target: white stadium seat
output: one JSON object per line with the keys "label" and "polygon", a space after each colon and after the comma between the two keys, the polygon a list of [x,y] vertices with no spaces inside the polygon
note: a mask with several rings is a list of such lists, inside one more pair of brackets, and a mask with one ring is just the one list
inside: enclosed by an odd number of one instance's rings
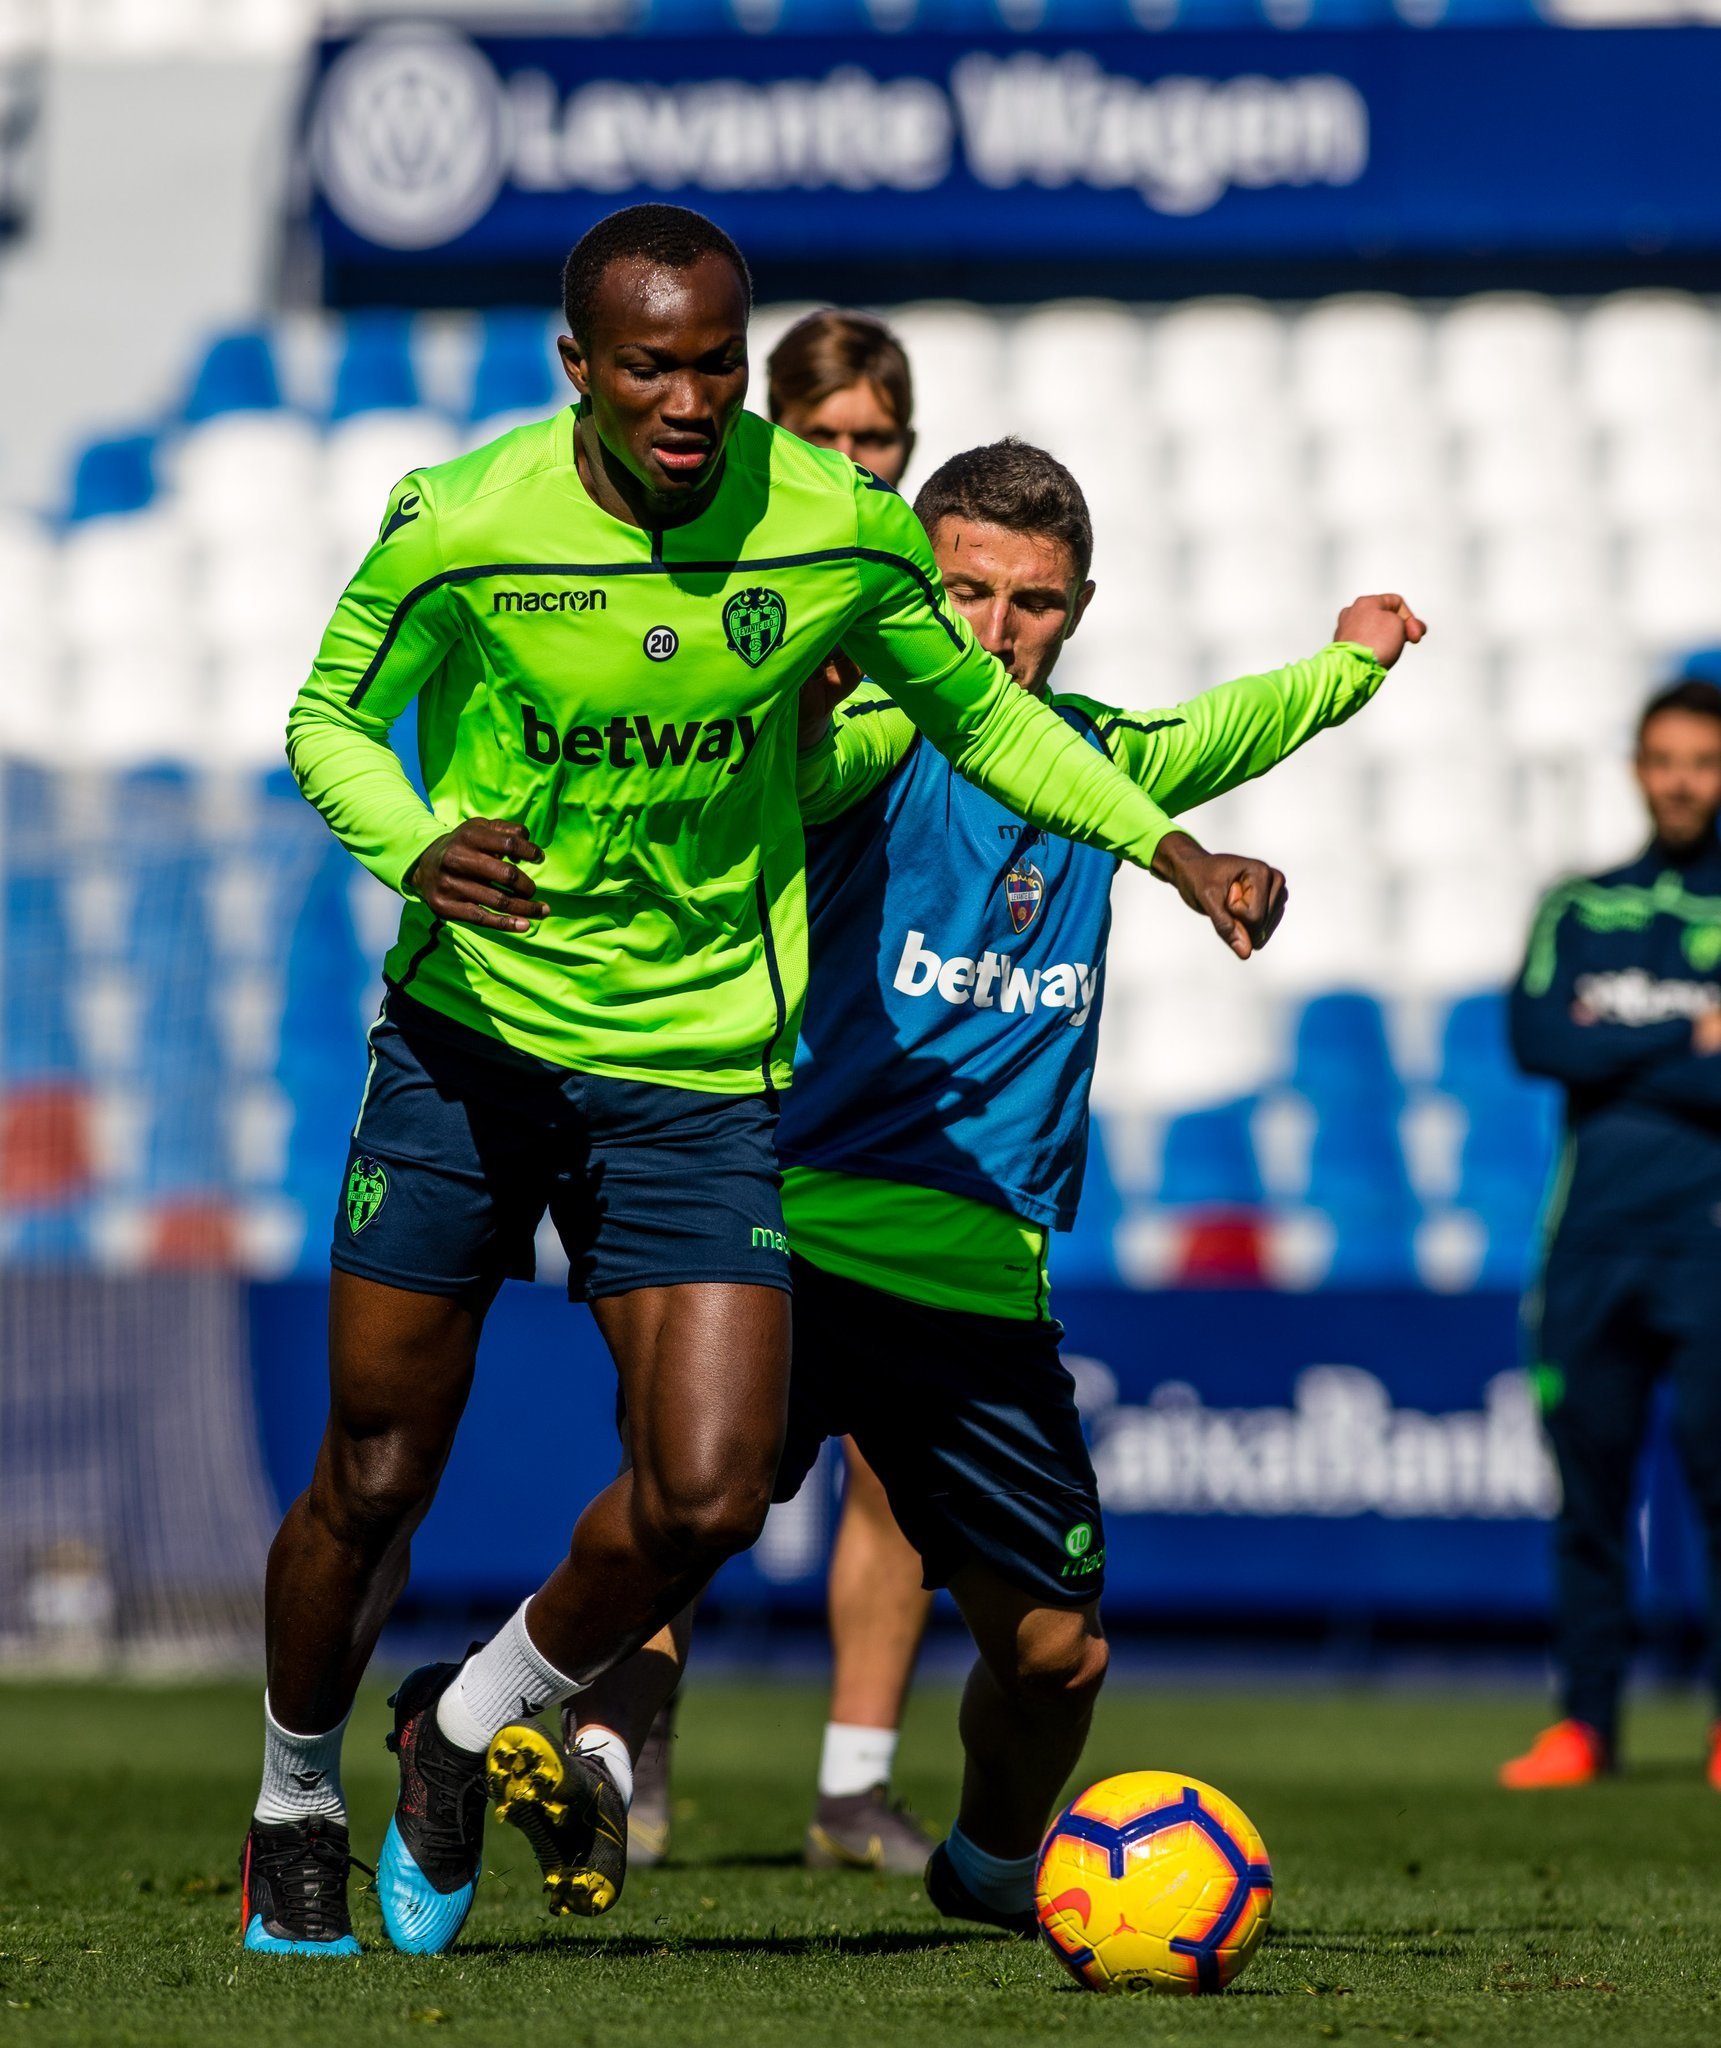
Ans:
{"label": "white stadium seat", "polygon": [[1300,480],[1300,448],[1282,414],[1268,412],[1253,416],[1197,416],[1187,432],[1174,425],[1167,439],[1166,503],[1179,525],[1194,535],[1223,535],[1244,523],[1256,526],[1297,518]]}
{"label": "white stadium seat", "polygon": [[1313,308],[1294,322],[1291,334],[1291,379],[1298,407],[1311,423],[1343,429],[1362,419],[1372,427],[1410,428],[1426,402],[1429,350],[1428,320],[1408,301],[1384,296],[1362,295],[1332,299]]}
{"label": "white stadium seat", "polygon": [[94,766],[123,767],[161,762],[183,762],[201,758],[206,744],[207,699],[205,670],[183,644],[152,646],[117,642],[85,650],[71,670],[68,703],[81,738],[83,758]]}
{"label": "white stadium seat", "polygon": [[998,320],[971,306],[931,302],[900,308],[888,317],[910,358],[923,445],[916,472],[922,477],[953,452],[996,438],[1008,430],[1003,333]]}
{"label": "white stadium seat", "polygon": [[239,532],[255,532],[278,537],[320,516],[321,438],[311,421],[294,411],[242,412],[223,414],[188,431],[173,454],[169,473],[189,531],[218,543]]}
{"label": "white stadium seat", "polygon": [[1691,520],[1678,517],[1632,534],[1627,540],[1621,614],[1626,629],[1645,646],[1669,660],[1691,644],[1721,642],[1721,519]]}
{"label": "white stadium seat", "polygon": [[1595,532],[1581,524],[1565,525],[1548,520],[1492,534],[1476,543],[1476,624],[1490,637],[1510,646],[1526,644],[1552,627],[1565,631],[1602,624],[1614,608],[1613,564]]}
{"label": "white stadium seat", "polygon": [[1616,426],[1600,439],[1602,501],[1607,518],[1617,527],[1633,529],[1681,517],[1714,521],[1721,516],[1721,411],[1711,393],[1673,415],[1633,421]]}
{"label": "white stadium seat", "polygon": [[1621,749],[1637,706],[1636,665],[1625,648],[1613,643],[1555,637],[1519,648],[1500,662],[1501,730],[1514,751],[1525,756],[1567,755],[1599,749],[1616,755]]}
{"label": "white stadium seat", "polygon": [[1485,534],[1548,520],[1571,521],[1594,514],[1595,465],[1593,452],[1581,423],[1564,411],[1523,412],[1509,419],[1470,425],[1456,437],[1453,498],[1460,515],[1474,531]]}
{"label": "white stadium seat", "polygon": [[1580,819],[1579,841],[1573,865],[1582,869],[1598,870],[1622,864],[1638,855],[1648,836],[1642,800],[1633,783],[1626,757],[1597,756],[1584,761],[1581,771]]}
{"label": "white stadium seat", "polygon": [[1721,368],[1721,337],[1712,311],[1696,298],[1674,293],[1627,293],[1603,301],[1580,319],[1577,338],[1578,370],[1582,397],[1592,417],[1609,424],[1681,416],[1689,407],[1713,402],[1715,377]]}
{"label": "white stadium seat", "polygon": [[1375,841],[1387,858],[1399,867],[1445,866],[1476,849],[1509,850],[1514,829],[1509,767],[1496,750],[1472,747],[1443,754],[1423,752],[1403,756],[1381,767]]}
{"label": "white stadium seat", "polygon": [[182,529],[168,513],[153,508],[144,513],[96,518],[70,528],[59,550],[52,600],[66,642],[75,649],[146,648],[182,653],[188,629],[187,550]]}
{"label": "white stadium seat", "polygon": [[[1384,518],[1371,526],[1359,526],[1340,535],[1331,549],[1324,593],[1335,616],[1339,606],[1362,594],[1395,592],[1405,597],[1422,617],[1445,638],[1461,636],[1470,593],[1470,581],[1459,538],[1450,527],[1425,518],[1399,521]],[[1423,667],[1421,653],[1415,667]]]}
{"label": "white stadium seat", "polygon": [[1189,545],[1185,588],[1188,628],[1197,639],[1243,649],[1242,660],[1235,671],[1228,663],[1219,673],[1245,672],[1278,662],[1308,638],[1308,621],[1322,616],[1326,609],[1313,592],[1314,551],[1306,535],[1283,522],[1266,526],[1237,526]]}
{"label": "white stadium seat", "polygon": [[1448,437],[1426,411],[1388,424],[1361,416],[1338,420],[1319,428],[1309,440],[1308,507],[1322,525],[1336,531],[1366,534],[1380,524],[1436,524],[1450,530],[1451,459]]}
{"label": "white stadium seat", "polygon": [[1392,957],[1387,965],[1390,984],[1403,991],[1445,996],[1506,986],[1521,965],[1534,904],[1530,880],[1508,859],[1482,859],[1467,863],[1462,857],[1474,843],[1454,839],[1443,857],[1404,877],[1392,921]]}
{"label": "white stadium seat", "polygon": [[237,545],[204,554],[193,576],[193,616],[200,639],[219,654],[257,644],[294,644],[301,650],[301,667],[307,666],[342,587],[338,572],[332,571],[326,550],[311,547],[312,535],[290,529],[275,542],[265,535],[240,535]]}
{"label": "white stadium seat", "polygon": [[1006,332],[1004,402],[1011,431],[1056,449],[1063,443],[1079,453],[1115,445],[1119,434],[1137,434],[1147,414],[1148,360],[1147,327],[1137,314],[1111,302],[1055,302],[1022,315]]}
{"label": "white stadium seat", "polygon": [[[1348,848],[1340,859],[1306,863],[1289,875],[1290,899],[1284,923],[1268,948],[1244,970],[1274,993],[1299,1000],[1327,988],[1360,988],[1385,991],[1392,987],[1388,877],[1364,847]],[[1241,848],[1260,857],[1272,858],[1272,848]]]}
{"label": "white stadium seat", "polygon": [[271,641],[258,641],[224,650],[214,662],[207,744],[213,766],[265,770],[280,764],[283,755],[286,720],[292,701],[308,670],[312,644],[298,636]]}
{"label": "white stadium seat", "polygon": [[323,495],[331,542],[352,567],[376,538],[392,487],[409,471],[451,459],[459,450],[459,435],[443,417],[421,409],[364,412],[332,426],[327,436],[324,458]]}
{"label": "white stadium seat", "polygon": [[[1095,1098],[1108,1108],[1163,1113],[1220,1102],[1259,1089],[1274,1072],[1278,1055],[1273,1012],[1259,997],[1255,983],[1240,972],[1220,987],[1162,982],[1153,990],[1137,990],[1118,1002],[1107,1020],[1095,1089]],[[1209,933],[1207,942],[1217,949],[1218,941]]]}
{"label": "white stadium seat", "polygon": [[1162,314],[1149,334],[1149,401],[1166,425],[1180,429],[1202,420],[1224,421],[1241,413],[1256,415],[1278,405],[1282,392],[1286,346],[1283,318],[1257,301],[1214,299],[1194,301]]}
{"label": "white stadium seat", "polygon": [[1444,407],[1455,421],[1474,425],[1510,421],[1527,407],[1541,409],[1567,403],[1573,351],[1571,326],[1566,314],[1549,301],[1524,294],[1499,293],[1463,301],[1436,321],[1434,336],[1435,384]]}

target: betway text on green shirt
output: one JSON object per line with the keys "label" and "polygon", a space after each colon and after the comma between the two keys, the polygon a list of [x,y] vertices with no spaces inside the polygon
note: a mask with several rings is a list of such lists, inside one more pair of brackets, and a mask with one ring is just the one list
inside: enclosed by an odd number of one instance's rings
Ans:
{"label": "betway text on green shirt", "polygon": [[[806,941],[802,829],[796,794],[796,694],[811,670],[840,643],[966,776],[1036,826],[1146,864],[1171,824],[1147,794],[1008,678],[946,602],[926,537],[907,506],[849,462],[746,415],[737,423],[715,497],[694,521],[657,533],[624,524],[595,505],[576,472],[572,408],[397,485],[376,541],[340,601],[288,721],[287,755],[301,787],[351,853],[398,890],[427,845],[469,816],[518,820],[546,854],[533,879],[551,914],[523,935],[440,921],[410,896],[384,972],[393,984],[466,1027],[566,1067],[716,1092],[743,1093],[788,1083],[804,990]],[[387,743],[390,726],[415,696],[427,810]]]}

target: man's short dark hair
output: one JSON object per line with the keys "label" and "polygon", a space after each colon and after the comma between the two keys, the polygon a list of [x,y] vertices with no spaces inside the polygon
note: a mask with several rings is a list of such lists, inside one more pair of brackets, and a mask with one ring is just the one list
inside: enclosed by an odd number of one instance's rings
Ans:
{"label": "man's short dark hair", "polygon": [[717,255],[732,266],[741,284],[748,312],[752,304],[752,280],[745,260],[735,242],[710,219],[691,209],[655,202],[618,209],[595,224],[571,249],[563,268],[563,309],[569,332],[584,345],[588,341],[591,312],[604,273],[614,261],[641,258],[679,271],[690,268],[706,256]]}
{"label": "man's short dark hair", "polygon": [[1650,724],[1661,713],[1676,711],[1707,717],[1721,723],[1721,685],[1705,676],[1688,674],[1678,678],[1655,693],[1644,706],[1638,722],[1637,739],[1640,747]]}
{"label": "man's short dark hair", "polygon": [[1085,498],[1072,473],[1049,452],[1012,436],[953,456],[928,478],[915,500],[914,510],[929,535],[935,535],[940,522],[951,517],[1058,540],[1070,550],[1079,582],[1087,579],[1093,548],[1092,522]]}

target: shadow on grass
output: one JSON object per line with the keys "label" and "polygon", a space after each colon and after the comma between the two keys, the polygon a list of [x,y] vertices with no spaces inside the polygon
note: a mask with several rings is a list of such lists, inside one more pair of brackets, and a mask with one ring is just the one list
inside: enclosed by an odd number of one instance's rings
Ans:
{"label": "shadow on grass", "polygon": [[1269,1928],[1267,1941],[1276,1951],[1370,1956],[1387,1955],[1448,1958],[1462,1953],[1467,1942],[1484,1937],[1522,1938],[1529,1935],[1586,1933],[1595,1923],[1540,1921],[1525,1923],[1372,1929],[1366,1934],[1318,1935],[1291,1929]]}
{"label": "shadow on grass", "polygon": [[694,1875],[701,1872],[754,1869],[799,1869],[804,1867],[802,1852],[797,1851],[777,1852],[728,1852],[705,1857],[675,1857],[651,1867],[653,1873]]}
{"label": "shadow on grass", "polygon": [[574,1945],[609,1959],[636,1960],[682,1955],[698,1957],[763,1955],[791,1959],[822,1957],[897,1957],[1013,1941],[1017,1937],[979,1930],[883,1931],[856,1934],[802,1935],[588,1935],[548,1932],[536,1937],[461,1941],[459,1955],[522,1957],[568,1951]]}
{"label": "shadow on grass", "polygon": [[1615,1782],[1630,1784],[1655,1784],[1680,1783],[1693,1788],[1701,1781],[1701,1765],[1689,1759],[1651,1759],[1622,1766],[1615,1775]]}

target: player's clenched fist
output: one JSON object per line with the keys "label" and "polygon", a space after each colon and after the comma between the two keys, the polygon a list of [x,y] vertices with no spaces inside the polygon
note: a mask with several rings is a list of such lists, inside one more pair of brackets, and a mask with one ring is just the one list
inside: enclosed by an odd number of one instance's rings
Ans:
{"label": "player's clenched fist", "polygon": [[522,932],[548,914],[548,905],[535,897],[535,882],[515,863],[543,861],[544,855],[517,822],[477,818],[468,820],[431,844],[419,857],[407,879],[407,890],[421,898],[440,920],[472,923],[489,929]]}
{"label": "player's clenched fist", "polygon": [[1399,594],[1385,593],[1358,597],[1340,613],[1333,640],[1367,645],[1383,668],[1391,668],[1406,646],[1419,643],[1428,629]]}
{"label": "player's clenched fist", "polygon": [[1161,841],[1152,861],[1153,872],[1174,886],[1190,908],[1208,917],[1218,934],[1238,957],[1246,960],[1259,947],[1265,945],[1282,919],[1289,895],[1284,874],[1263,861],[1240,855],[1205,852],[1188,834],[1172,832]]}

